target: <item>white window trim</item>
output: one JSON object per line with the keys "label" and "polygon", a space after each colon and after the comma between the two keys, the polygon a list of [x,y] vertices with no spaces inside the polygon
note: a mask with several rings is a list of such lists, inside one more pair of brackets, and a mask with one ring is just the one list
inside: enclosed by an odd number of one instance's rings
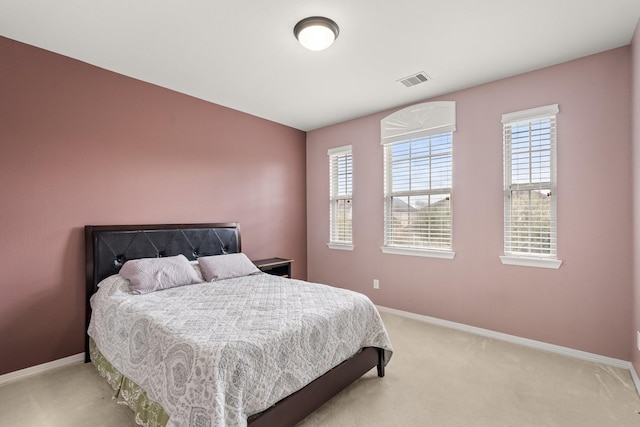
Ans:
{"label": "white window trim", "polygon": [[390,246],[381,246],[381,251],[386,254],[405,255],[411,256],[426,257],[444,259],[452,259],[456,256],[454,251],[445,250],[423,249],[405,248]]}
{"label": "white window trim", "polygon": [[[331,239],[333,232],[330,224],[329,230],[329,241],[326,246],[330,249],[339,250],[353,251],[354,247],[353,240],[350,243],[336,242],[332,242]],[[352,145],[347,145],[328,149],[327,154],[330,159],[330,164],[333,157],[338,156],[344,154],[350,154],[352,157]],[[330,207],[330,223],[331,223],[333,213],[332,213]],[[332,202],[331,194],[333,190],[330,187],[330,202]],[[353,164],[352,166],[351,176],[353,180]],[[353,239],[353,229],[352,228],[351,233],[352,240]],[[351,199],[353,203],[353,193],[351,193]],[[334,185],[331,181],[329,185]]]}
{"label": "white window trim", "polygon": [[352,153],[352,145],[346,145],[344,146],[332,148],[327,150],[327,155],[330,156]]}
{"label": "white window trim", "polygon": [[353,251],[354,249],[354,245],[331,243],[327,243],[327,247],[330,249],[339,250],[349,251]]}
{"label": "white window trim", "polygon": [[[538,257],[519,256],[511,254],[499,256],[501,263],[507,265],[555,269],[559,269],[563,261],[557,258],[557,253],[552,257],[546,257],[542,256]],[[554,116],[559,113],[559,108],[558,104],[554,104],[545,106],[503,114],[502,119],[502,124],[513,123],[520,121],[531,121],[540,118]],[[552,183],[555,187],[551,189],[554,195],[552,202],[552,208],[556,214],[556,226],[553,237],[557,239],[557,211],[556,207],[557,201],[557,189],[555,184],[557,184],[557,155],[556,153],[552,161],[553,163],[551,172],[552,176]],[[555,149],[557,153],[557,139],[555,140]],[[503,169],[506,165],[503,160]]]}
{"label": "white window trim", "polygon": [[534,258],[511,256],[500,256],[501,264],[507,265],[533,267],[553,269],[558,269],[562,264],[563,260],[554,259]]}
{"label": "white window trim", "polygon": [[557,115],[559,112],[559,108],[558,104],[554,104],[546,106],[540,107],[508,113],[502,115],[502,123],[504,124],[512,122],[522,121],[524,120],[529,121],[534,120],[538,118],[547,117],[553,115]]}

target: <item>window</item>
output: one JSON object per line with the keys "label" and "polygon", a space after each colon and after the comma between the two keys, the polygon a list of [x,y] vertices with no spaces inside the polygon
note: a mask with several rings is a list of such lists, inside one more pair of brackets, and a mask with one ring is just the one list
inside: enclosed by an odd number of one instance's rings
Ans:
{"label": "window", "polygon": [[504,264],[521,265],[550,268],[559,268],[562,262],[557,260],[556,241],[556,115],[559,110],[557,105],[548,106],[503,115],[504,172],[504,255],[500,258]]}
{"label": "window", "polygon": [[336,249],[353,250],[352,231],[352,187],[353,183],[352,172],[352,147],[349,145],[328,150],[329,161],[330,165],[330,240],[328,244],[329,248]]}
{"label": "window", "polygon": [[455,102],[436,102],[416,105],[391,115],[382,121],[382,143],[384,147],[384,245],[381,251],[388,253],[446,258],[453,258],[452,241],[452,133],[455,128]]}

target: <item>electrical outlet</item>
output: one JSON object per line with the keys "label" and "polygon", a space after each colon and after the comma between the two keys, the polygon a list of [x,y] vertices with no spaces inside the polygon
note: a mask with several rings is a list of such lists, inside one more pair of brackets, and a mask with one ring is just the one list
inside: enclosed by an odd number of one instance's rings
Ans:
{"label": "electrical outlet", "polygon": [[[379,280],[377,279],[373,279],[373,288],[375,289],[379,289]],[[640,332],[639,333],[640,335]]]}

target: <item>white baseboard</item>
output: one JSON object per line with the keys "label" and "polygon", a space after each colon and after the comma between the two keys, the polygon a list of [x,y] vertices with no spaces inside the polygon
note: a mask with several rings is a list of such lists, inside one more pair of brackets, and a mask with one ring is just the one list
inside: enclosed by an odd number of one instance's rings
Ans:
{"label": "white baseboard", "polygon": [[84,360],[84,353],[81,353],[74,355],[42,364],[23,369],[18,371],[11,372],[0,376],[0,386],[10,382],[26,378],[49,370],[83,362]]}
{"label": "white baseboard", "polygon": [[[574,349],[520,337],[494,331],[427,316],[381,306],[377,306],[380,312],[386,312],[420,321],[454,329],[469,333],[525,346],[540,350],[614,367],[630,370],[633,376],[635,373],[631,362]],[[639,391],[640,380],[635,376],[634,381]]]}
{"label": "white baseboard", "polygon": [[633,364],[630,369],[630,371],[637,393],[640,394],[640,379],[637,374],[633,366]]}

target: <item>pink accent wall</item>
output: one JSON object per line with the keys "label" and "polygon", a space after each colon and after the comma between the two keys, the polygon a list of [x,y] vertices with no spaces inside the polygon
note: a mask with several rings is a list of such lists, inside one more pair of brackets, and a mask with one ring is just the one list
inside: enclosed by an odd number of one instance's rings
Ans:
{"label": "pink accent wall", "polygon": [[69,58],[0,37],[0,290],[0,374],[10,372],[82,352],[84,335],[84,262],[83,225],[90,224],[204,222],[240,221],[244,250],[252,259],[277,256],[294,258],[293,275],[306,278],[305,141],[304,132],[109,72]]}
{"label": "pink accent wall", "polygon": [[640,20],[637,25],[631,45],[632,69],[632,124],[633,146],[633,161],[634,183],[633,191],[634,209],[634,258],[633,305],[634,309],[633,322],[633,326],[631,341],[632,362],[636,373],[640,372],[640,351],[638,351],[636,341],[636,331],[640,331]]}
{"label": "pink accent wall", "polygon": [[[383,178],[380,121],[394,109],[307,133],[307,215],[308,279],[348,288],[367,294],[376,304],[630,361],[629,339],[632,328],[632,256],[631,65],[631,50],[629,46],[453,93],[433,100],[451,100],[457,102],[457,129],[453,137],[453,243],[456,257],[450,260],[383,254],[380,249],[383,243]],[[502,114],[558,103],[558,253],[564,264],[557,270],[502,265],[498,257],[503,253]],[[348,144],[353,146],[354,195],[353,210],[354,252],[328,250],[328,148]],[[380,290],[373,289],[371,280],[380,279]]]}

